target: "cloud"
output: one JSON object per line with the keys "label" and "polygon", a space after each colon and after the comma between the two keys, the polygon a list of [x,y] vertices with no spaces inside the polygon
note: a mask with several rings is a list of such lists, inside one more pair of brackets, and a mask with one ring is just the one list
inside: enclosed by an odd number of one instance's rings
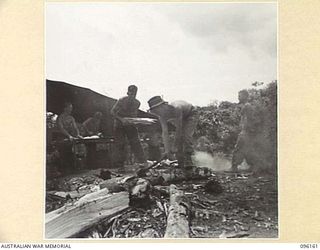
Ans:
{"label": "cloud", "polygon": [[129,83],[139,85],[138,97],[143,108],[147,108],[147,100],[153,95],[162,95],[169,101],[184,99],[196,105],[205,105],[216,99],[221,100],[237,101],[237,92],[241,89],[250,87],[251,83],[257,81],[267,82],[276,79],[276,4],[232,4],[198,3],[111,3],[47,3],[46,20],[46,74],[49,79],[60,80],[87,87],[116,98],[123,96]]}
{"label": "cloud", "polygon": [[277,7],[275,3],[218,3],[206,4],[205,8],[200,4],[194,4],[190,3],[178,8],[173,6],[163,9],[171,20],[178,23],[184,31],[199,39],[202,45],[207,48],[219,53],[226,53],[232,48],[239,48],[244,50],[253,57],[255,57],[262,53],[266,56],[276,57]]}

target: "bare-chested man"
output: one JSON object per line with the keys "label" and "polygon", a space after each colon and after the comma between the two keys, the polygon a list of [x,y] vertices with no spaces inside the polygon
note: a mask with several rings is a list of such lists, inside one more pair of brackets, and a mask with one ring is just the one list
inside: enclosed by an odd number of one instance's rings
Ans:
{"label": "bare-chested man", "polygon": [[[191,156],[194,152],[193,145],[193,136],[195,128],[197,124],[197,116],[193,105],[184,101],[175,101],[170,103],[166,102],[159,96],[153,96],[148,102],[150,108],[150,112],[154,114],[159,118],[162,130],[162,135],[165,151],[166,156],[171,157],[175,152],[180,166],[191,166],[193,165]],[[168,122],[174,125],[176,129],[175,137],[175,141],[173,147],[170,144],[168,128]]]}
{"label": "bare-chested man", "polygon": [[252,162],[256,162],[261,159],[257,156],[255,156],[255,151],[259,151],[261,143],[257,143],[257,135],[261,129],[262,117],[262,113],[258,111],[258,109],[248,102],[249,94],[247,90],[243,90],[239,92],[238,97],[240,105],[242,105],[241,112],[241,119],[240,123],[241,131],[238,137],[236,145],[233,154],[231,171],[238,172],[238,166],[245,160],[252,166]]}
{"label": "bare-chested man", "polygon": [[74,117],[71,115],[73,107],[71,103],[70,102],[66,102],[64,105],[63,112],[58,116],[57,120],[57,124],[59,129],[61,133],[69,139],[71,140],[81,137],[79,131],[79,130],[76,124]]}

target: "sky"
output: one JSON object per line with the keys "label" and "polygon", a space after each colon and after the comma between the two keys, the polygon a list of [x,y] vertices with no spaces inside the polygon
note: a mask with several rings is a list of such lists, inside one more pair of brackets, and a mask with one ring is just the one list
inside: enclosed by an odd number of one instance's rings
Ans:
{"label": "sky", "polygon": [[137,98],[141,103],[141,109],[146,110],[148,107],[147,102],[152,96],[161,95],[165,101],[184,100],[198,106],[204,106],[216,101],[226,101],[237,102],[237,94],[239,90],[252,87],[251,84],[256,81],[268,83],[277,79],[277,5],[273,3],[113,3],[70,3],[46,2],[46,52],[46,79],[62,81],[76,85],[86,87],[113,98],[119,98],[126,95],[128,85],[133,84],[138,86]]}

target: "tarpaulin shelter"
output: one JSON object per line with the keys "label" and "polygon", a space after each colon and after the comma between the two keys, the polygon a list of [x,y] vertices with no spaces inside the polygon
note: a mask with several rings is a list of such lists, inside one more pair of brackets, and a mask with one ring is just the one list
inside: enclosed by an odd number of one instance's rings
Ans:
{"label": "tarpaulin shelter", "polygon": [[[90,168],[96,168],[101,167],[103,168],[112,166],[112,162],[113,155],[117,155],[118,153],[110,147],[101,149],[100,146],[108,140],[107,138],[113,138],[113,123],[114,119],[111,115],[111,109],[117,100],[96,92],[90,89],[58,81],[46,80],[46,111],[51,112],[58,115],[62,113],[64,104],[68,102],[72,103],[73,107],[72,115],[75,119],[77,123],[82,123],[96,112],[99,111],[103,114],[101,122],[101,131],[103,134],[105,139],[101,139],[97,140],[97,144],[93,144],[87,145],[88,154],[87,163]],[[139,132],[148,132],[152,134],[156,131],[160,129],[160,124],[157,123],[153,125],[139,125],[138,128]],[[54,137],[53,135],[55,128],[47,130],[47,145],[50,145]],[[145,118],[156,118],[156,117],[146,112],[139,110],[138,117]]]}
{"label": "tarpaulin shelter", "polygon": [[[63,82],[50,80],[46,80],[46,88],[47,112],[51,112],[59,115],[62,112],[64,103],[67,102],[71,102],[73,106],[73,110],[72,114],[76,121],[80,123],[84,122],[88,118],[92,116],[95,112],[99,111],[103,113],[103,117],[101,123],[101,128],[104,135],[108,136],[112,136],[113,118],[110,113],[111,108],[112,108],[116,101],[116,99],[103,95],[92,90],[87,88],[81,87],[67,83]],[[139,110],[138,117],[145,118],[155,118],[154,116],[146,112]],[[139,131],[150,130],[144,126],[143,126],[139,127]],[[159,123],[155,126],[159,128]]]}

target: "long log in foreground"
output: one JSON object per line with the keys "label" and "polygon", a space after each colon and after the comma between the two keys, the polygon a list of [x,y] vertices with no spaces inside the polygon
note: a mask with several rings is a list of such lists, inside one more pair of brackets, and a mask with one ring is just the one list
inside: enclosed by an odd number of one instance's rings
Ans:
{"label": "long log in foreground", "polygon": [[66,205],[61,208],[46,214],[45,231],[45,236],[47,239],[52,238],[58,239],[71,237],[103,219],[109,216],[128,208],[129,204],[129,196],[128,192],[121,192],[110,195],[108,189],[101,189],[103,190],[86,195],[72,205]]}
{"label": "long log in foreground", "polygon": [[174,185],[170,185],[170,204],[168,216],[167,220],[167,224],[166,231],[164,237],[167,238],[189,238],[189,233],[190,233],[188,217],[190,206],[184,195],[183,191],[176,189],[178,188]]}

